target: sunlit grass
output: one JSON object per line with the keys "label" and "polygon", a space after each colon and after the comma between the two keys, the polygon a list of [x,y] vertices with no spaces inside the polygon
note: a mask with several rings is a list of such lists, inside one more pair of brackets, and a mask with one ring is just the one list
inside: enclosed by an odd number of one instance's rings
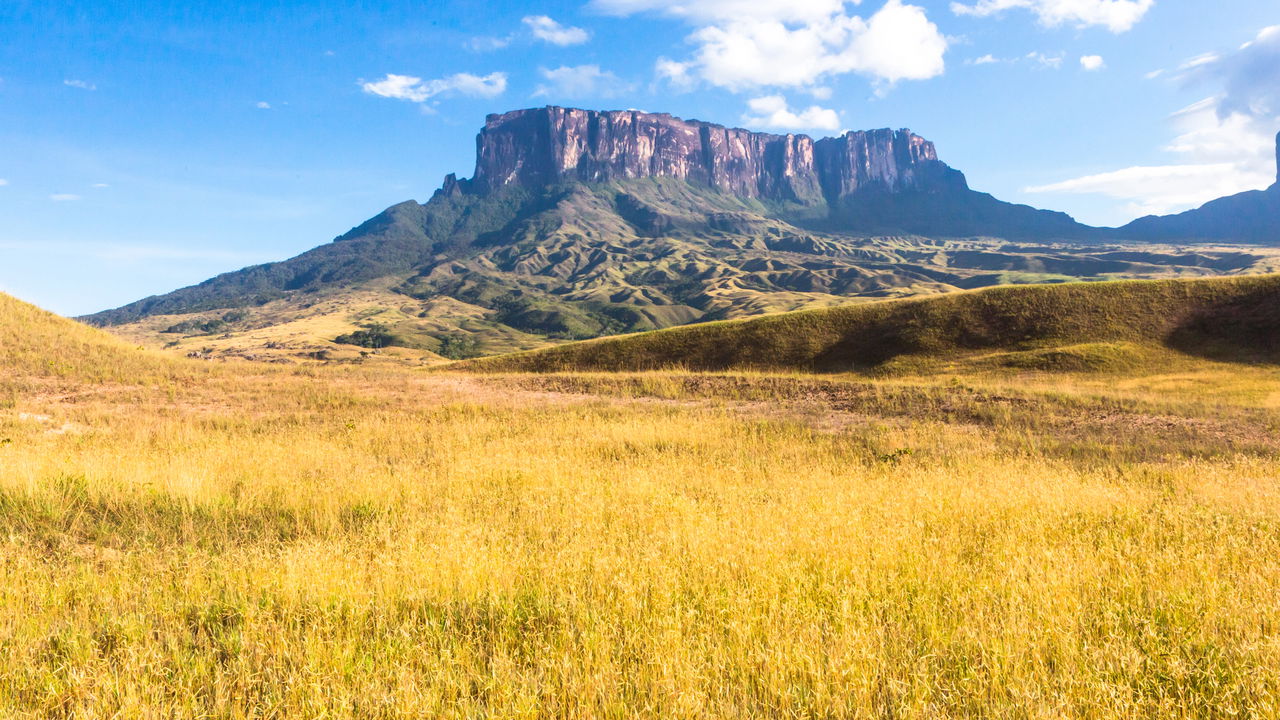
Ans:
{"label": "sunlit grass", "polygon": [[1084,373],[1045,373],[980,362],[939,374],[815,376],[801,373],[481,375],[356,367],[285,367],[187,362],[150,354],[0,296],[0,489],[0,718],[919,717],[1280,717],[1280,369],[1186,358],[1177,365]]}
{"label": "sunlit grass", "polygon": [[[246,365],[217,368],[178,389],[123,386],[68,402],[30,392],[0,418],[0,579],[0,715],[22,717],[1139,717],[1274,716],[1280,712],[1280,493],[1275,446],[1250,423],[1276,420],[1266,398],[1280,390],[1275,372],[1200,370],[1173,379],[1133,378],[1118,389],[1090,377],[997,376],[848,383],[862,395],[812,391],[845,382],[793,376],[642,375],[479,378],[386,371],[258,370]],[[1089,417],[1100,405],[1141,416],[1215,422],[1213,432],[1143,427],[1151,450],[1135,455],[1125,446],[1140,434],[1066,429],[1054,418]],[[1170,398],[1167,382],[1203,386],[1210,400]],[[998,409],[993,400],[1018,394],[1037,404]]]}

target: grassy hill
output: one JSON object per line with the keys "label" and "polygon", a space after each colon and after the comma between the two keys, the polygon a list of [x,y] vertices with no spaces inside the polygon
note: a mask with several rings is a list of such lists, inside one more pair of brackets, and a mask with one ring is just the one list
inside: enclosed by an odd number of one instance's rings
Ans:
{"label": "grassy hill", "polygon": [[110,334],[54,314],[0,292],[0,378],[6,381],[21,378],[49,378],[91,382],[131,382],[180,372],[186,364],[168,356],[140,348]]}
{"label": "grassy hill", "polygon": [[743,321],[721,322],[578,343],[529,352],[470,361],[461,367],[484,371],[647,370],[678,367],[693,370],[749,369],[836,371],[866,371],[963,358],[1001,365],[1034,369],[1089,370],[1150,362],[1154,353],[1174,351],[1225,360],[1270,361],[1280,360],[1280,275],[1192,280],[1129,281],[1010,287],[781,314]]}

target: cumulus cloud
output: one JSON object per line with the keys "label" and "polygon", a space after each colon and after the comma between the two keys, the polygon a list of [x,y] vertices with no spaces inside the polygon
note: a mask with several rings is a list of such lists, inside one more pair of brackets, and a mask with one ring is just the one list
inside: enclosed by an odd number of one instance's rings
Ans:
{"label": "cumulus cloud", "polygon": [[1280,66],[1280,26],[1263,29],[1255,38],[1229,54],[1203,54],[1181,64],[1174,80],[1183,84],[1214,86],[1219,92],[1173,114],[1169,120],[1176,134],[1163,150],[1178,156],[1179,162],[1166,165],[1132,167],[1029,188],[1028,192],[1100,193],[1123,201],[1133,215],[1162,214],[1193,208],[1218,197],[1269,186],[1276,179],[1275,136],[1280,127],[1280,79],[1274,69]]}
{"label": "cumulus cloud", "polygon": [[8,179],[0,178],[0,187],[6,186],[9,185]]}
{"label": "cumulus cloud", "polygon": [[655,76],[660,80],[666,81],[676,88],[682,90],[688,90],[698,84],[690,63],[679,62],[665,57],[659,57],[655,64]]}
{"label": "cumulus cloud", "polygon": [[559,46],[568,46],[580,44],[587,42],[589,38],[589,33],[581,28],[563,25],[548,16],[540,15],[538,16],[527,16],[522,19],[522,23],[526,26],[535,38]]}
{"label": "cumulus cloud", "polygon": [[967,61],[968,64],[977,65],[995,64],[1001,62],[1000,60],[996,58],[991,54],[987,54],[978,58]]}
{"label": "cumulus cloud", "polygon": [[815,0],[811,2],[779,2],[775,0],[593,0],[593,8],[621,16],[644,11],[682,19],[696,27],[686,40],[696,48],[685,61],[660,58],[655,68],[657,76],[683,89],[704,83],[738,92],[770,87],[806,88],[820,86],[827,78],[854,72],[873,78],[882,89],[902,80],[924,80],[944,73],[948,40],[928,18],[924,9],[898,0],[889,0],[869,18],[848,14],[844,0]]}
{"label": "cumulus cloud", "polygon": [[1098,55],[1086,55],[1081,57],[1079,61],[1081,66],[1084,70],[1092,72],[1101,70],[1106,67],[1104,59]]}
{"label": "cumulus cloud", "polygon": [[507,85],[507,73],[495,72],[484,76],[479,76],[468,73],[460,73],[438,79],[428,80],[406,75],[388,74],[381,80],[372,82],[360,81],[363,92],[384,97],[422,103],[435,96],[445,94],[458,94],[476,97],[493,98],[505,92]]}
{"label": "cumulus cloud", "polygon": [[64,79],[64,85],[70,87],[89,91],[93,91],[97,89],[93,83],[77,79]]}
{"label": "cumulus cloud", "polygon": [[260,101],[255,104],[255,108],[264,110],[271,109],[272,106],[266,101]]}
{"label": "cumulus cloud", "polygon": [[64,202],[77,201],[81,199],[80,195],[65,193],[50,194],[49,199],[56,202]]}
{"label": "cumulus cloud", "polygon": [[539,73],[546,82],[538,85],[533,93],[534,97],[550,96],[571,98],[592,97],[612,97],[630,89],[630,85],[611,72],[602,70],[598,65],[590,64],[578,66],[563,66],[553,69],[541,68]]}
{"label": "cumulus cloud", "polygon": [[784,97],[779,95],[772,95],[755,98],[748,101],[748,112],[742,116],[742,122],[748,126],[779,129],[812,129],[835,130],[840,127],[839,117],[835,111],[814,105],[798,112],[792,111]]}
{"label": "cumulus cloud", "polygon": [[1102,26],[1114,33],[1122,33],[1136,25],[1155,4],[1155,0],[979,0],[971,6],[958,2],[951,2],[951,9],[955,14],[983,17],[997,14],[1010,9],[1026,9],[1035,13],[1040,23],[1051,28],[1067,24],[1079,27]]}

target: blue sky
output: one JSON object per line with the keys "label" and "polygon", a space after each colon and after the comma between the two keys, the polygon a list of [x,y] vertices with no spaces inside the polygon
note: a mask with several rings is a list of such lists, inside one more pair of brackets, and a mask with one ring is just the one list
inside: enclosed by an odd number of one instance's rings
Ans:
{"label": "blue sky", "polygon": [[908,127],[936,142],[941,159],[966,173],[972,186],[1006,199],[1069,212],[1086,223],[1119,224],[1142,214],[1186,209],[1218,195],[1268,185],[1275,172],[1273,144],[1280,120],[1280,8],[1274,0],[861,0],[560,0],[544,2],[405,2],[6,0],[0,17],[0,289],[64,314],[87,313],[179,287],[249,264],[285,258],[331,239],[397,201],[428,198],[446,172],[471,175],[475,134],[487,113],[547,104],[607,109],[637,108],[762,130],[827,135],[846,129]]}

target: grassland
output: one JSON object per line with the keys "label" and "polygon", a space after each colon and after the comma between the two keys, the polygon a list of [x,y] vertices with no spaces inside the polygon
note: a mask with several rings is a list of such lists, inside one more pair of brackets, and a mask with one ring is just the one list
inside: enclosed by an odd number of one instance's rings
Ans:
{"label": "grassland", "polygon": [[0,717],[657,718],[898,717],[1123,718],[1280,717],[1280,370],[1271,365],[1221,362],[1184,354],[1176,366],[1047,373],[1001,363],[966,365],[966,373],[871,375],[733,372],[470,374],[392,368],[201,363],[141,353],[111,338],[0,298],[0,348],[8,399],[0,412]]}

